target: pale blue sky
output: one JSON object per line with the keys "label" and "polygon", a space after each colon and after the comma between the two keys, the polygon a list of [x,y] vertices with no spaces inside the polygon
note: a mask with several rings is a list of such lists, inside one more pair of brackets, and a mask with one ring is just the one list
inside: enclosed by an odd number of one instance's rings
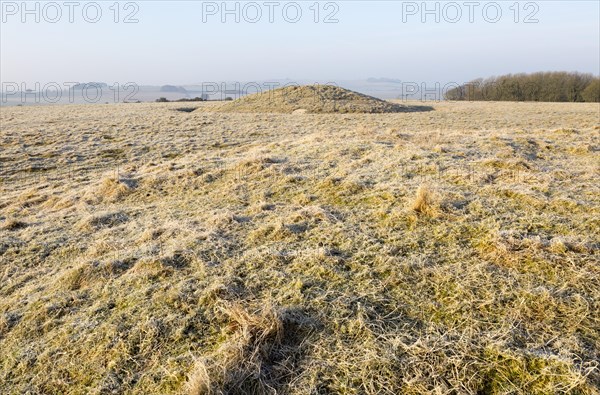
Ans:
{"label": "pale blue sky", "polygon": [[[257,1],[263,11],[262,19],[254,24],[243,21],[235,23],[230,15],[227,23],[221,23],[220,14],[212,16],[203,24],[203,1],[138,1],[137,24],[114,23],[110,2],[100,2],[104,14],[96,25],[83,20],[81,10],[75,9],[75,23],[69,23],[64,6],[62,19],[54,24],[43,21],[36,23],[30,15],[25,23],[20,20],[21,10],[15,15],[3,14],[0,38],[0,81],[5,82],[58,82],[73,81],[134,82],[140,85],[185,84],[212,81],[257,81],[288,78],[296,80],[332,81],[387,77],[410,81],[465,82],[474,78],[508,73],[558,70],[600,73],[600,10],[598,1],[538,1],[537,23],[526,24],[521,21],[534,8],[522,9],[526,2],[520,2],[519,24],[513,21],[512,1],[499,2],[503,15],[498,23],[485,22],[482,15],[482,6],[491,2],[481,1],[474,14],[475,22],[469,23],[464,2],[458,1],[463,13],[462,20],[454,24],[443,21],[436,23],[430,15],[426,23],[421,23],[420,14],[408,16],[408,22],[403,23],[403,3],[390,1],[338,1],[337,24],[313,23],[313,13],[309,8],[314,2],[300,2],[303,14],[299,22],[294,24],[283,20],[281,9],[285,1],[274,11],[275,23],[268,23],[264,1]],[[10,2],[1,1],[4,12]],[[320,20],[328,13],[321,9]],[[120,19],[127,13],[121,10]]]}

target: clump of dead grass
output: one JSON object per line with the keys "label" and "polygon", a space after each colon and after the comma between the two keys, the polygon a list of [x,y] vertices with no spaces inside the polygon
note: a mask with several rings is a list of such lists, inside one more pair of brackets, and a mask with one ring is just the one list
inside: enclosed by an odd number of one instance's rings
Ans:
{"label": "clump of dead grass", "polygon": [[411,205],[411,209],[416,212],[423,215],[431,217],[435,217],[439,215],[440,211],[440,206],[439,197],[436,191],[426,184],[424,184],[419,186],[417,190],[416,195]]}
{"label": "clump of dead grass", "polygon": [[205,358],[197,360],[194,368],[188,379],[186,387],[188,395],[223,394],[264,394],[272,392],[277,383],[277,367],[274,363],[285,335],[284,317],[281,311],[271,306],[267,306],[256,312],[249,311],[238,304],[222,304],[218,309],[218,313],[224,316],[226,325],[223,329],[225,340],[213,354]]}
{"label": "clump of dead grass", "polygon": [[22,229],[27,227],[28,225],[27,223],[23,221],[16,218],[9,218],[4,221],[0,227],[0,228],[4,230],[8,230],[12,231]]}
{"label": "clump of dead grass", "polygon": [[103,202],[115,202],[121,200],[133,191],[133,183],[127,182],[123,179],[118,179],[113,176],[109,176],[102,179],[97,187],[91,189],[84,194],[83,199],[87,204],[97,204]]}
{"label": "clump of dead grass", "polygon": [[127,262],[119,260],[95,261],[85,261],[78,264],[73,268],[66,271],[59,279],[58,284],[60,289],[65,290],[76,290],[90,286],[100,281],[105,280],[115,275],[123,273],[129,266]]}
{"label": "clump of dead grass", "polygon": [[85,218],[81,220],[76,224],[76,228],[80,230],[90,231],[97,230],[101,228],[107,228],[117,226],[125,223],[129,219],[126,213],[122,211],[109,211],[107,212],[103,212],[92,214]]}

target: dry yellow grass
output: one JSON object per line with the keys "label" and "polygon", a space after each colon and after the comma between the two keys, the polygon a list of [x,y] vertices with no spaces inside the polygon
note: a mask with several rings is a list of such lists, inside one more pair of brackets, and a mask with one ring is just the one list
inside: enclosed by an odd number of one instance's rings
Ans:
{"label": "dry yellow grass", "polygon": [[538,394],[561,393],[596,394],[599,390],[600,330],[600,125],[598,104],[516,103],[433,103],[434,111],[385,114],[319,114],[211,113],[212,103],[198,103],[204,111],[180,112],[176,103],[1,108],[0,117],[0,394],[43,393],[138,394],[265,393],[416,394],[433,393]]}
{"label": "dry yellow grass", "polygon": [[412,204],[412,209],[418,213],[431,216],[435,216],[438,212],[437,201],[435,194],[428,185],[422,185],[418,188],[415,199]]}

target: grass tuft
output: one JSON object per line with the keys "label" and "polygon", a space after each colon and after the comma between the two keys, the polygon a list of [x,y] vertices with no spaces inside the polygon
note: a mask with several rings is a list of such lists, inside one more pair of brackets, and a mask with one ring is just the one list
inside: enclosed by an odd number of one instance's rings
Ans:
{"label": "grass tuft", "polygon": [[416,195],[412,203],[411,208],[414,211],[425,216],[434,217],[438,215],[440,211],[439,208],[439,199],[436,193],[432,190],[430,186],[424,184],[419,186],[417,190]]}

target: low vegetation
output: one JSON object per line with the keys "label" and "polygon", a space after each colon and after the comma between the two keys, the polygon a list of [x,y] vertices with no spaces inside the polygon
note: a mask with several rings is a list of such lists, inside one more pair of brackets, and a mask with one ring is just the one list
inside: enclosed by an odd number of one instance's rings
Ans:
{"label": "low vegetation", "polygon": [[175,100],[168,100],[168,99],[164,97],[160,97],[159,99],[156,99],[156,102],[159,103],[178,102],[196,102],[205,101],[205,99],[201,98],[202,97],[188,98],[182,98]]}

